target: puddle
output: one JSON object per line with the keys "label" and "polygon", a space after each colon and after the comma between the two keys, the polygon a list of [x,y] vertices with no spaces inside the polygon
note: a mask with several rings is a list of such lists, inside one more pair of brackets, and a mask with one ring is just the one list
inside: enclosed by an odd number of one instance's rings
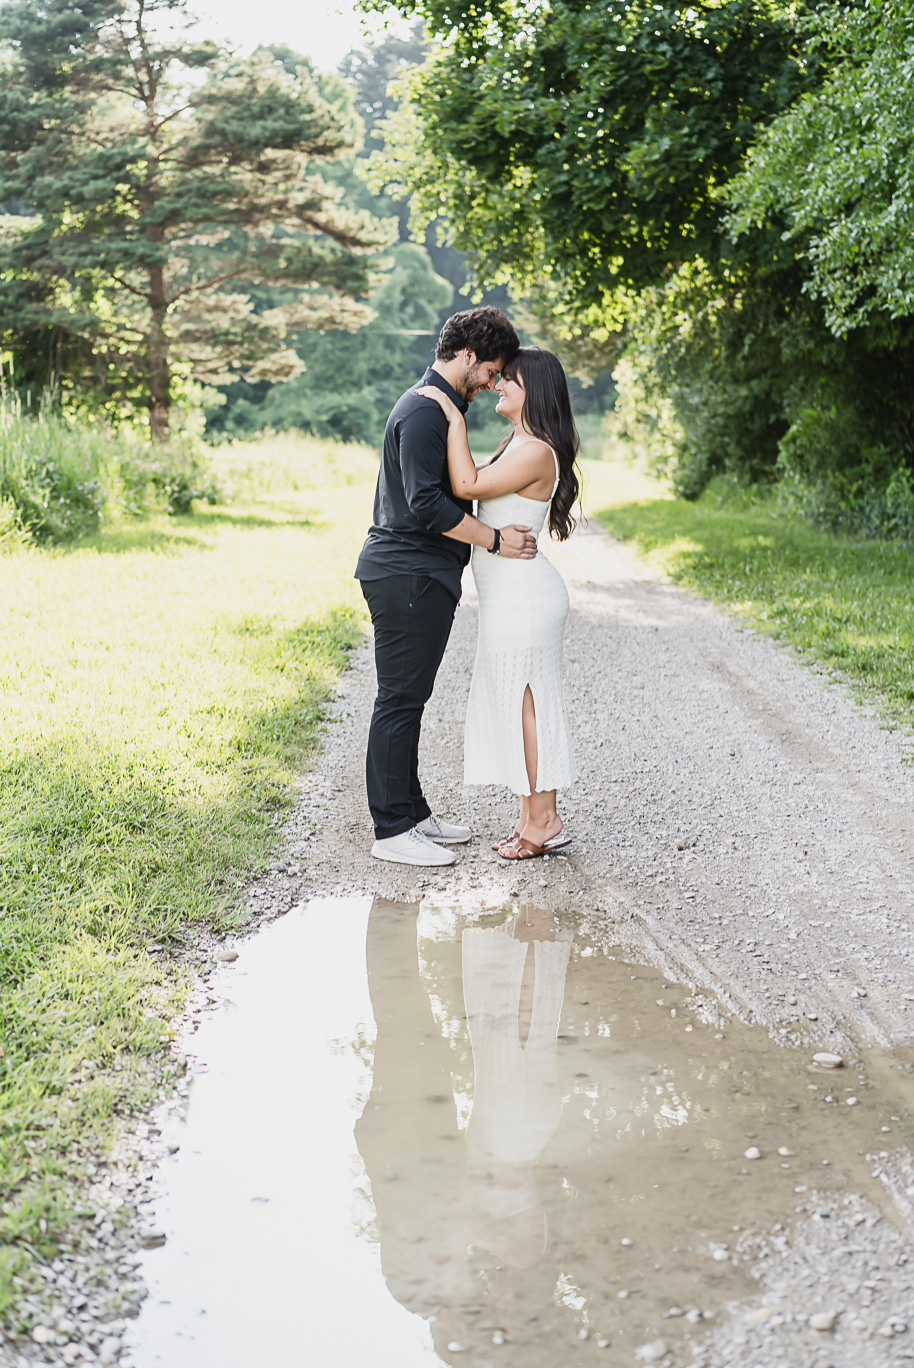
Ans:
{"label": "puddle", "polygon": [[169,1238],[142,1263],[150,1295],[131,1331],[129,1362],[139,1368],[249,1368],[266,1363],[296,1368],[409,1368],[446,1363],[474,1368],[564,1368],[568,1365],[633,1365],[639,1348],[663,1336],[674,1364],[691,1362],[693,1347],[760,1288],[739,1248],[749,1232],[839,1215],[852,1192],[894,1215],[871,1159],[906,1142],[914,1076],[902,1057],[869,1055],[835,1072],[811,1070],[809,1054],[779,1049],[759,1028],[703,1022],[689,993],[578,932],[573,921],[527,906],[490,913],[354,899],[313,901],[254,938],[221,982],[227,1005],[206,1019],[190,1044],[199,1061],[187,1105],[164,1129],[181,1150],[162,1165],[154,1222]]}

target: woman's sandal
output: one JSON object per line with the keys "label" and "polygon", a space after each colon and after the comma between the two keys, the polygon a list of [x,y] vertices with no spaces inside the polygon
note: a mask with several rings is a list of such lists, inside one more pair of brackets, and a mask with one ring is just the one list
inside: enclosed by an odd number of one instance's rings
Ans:
{"label": "woman's sandal", "polygon": [[[493,849],[504,858],[510,860],[536,858],[544,856],[565,848],[572,843],[572,837],[567,836],[563,829],[541,846],[537,846],[533,842],[527,841],[517,833],[508,839],[493,845]],[[513,850],[512,854],[504,854],[505,849]]]}
{"label": "woman's sandal", "polygon": [[518,837],[521,834],[515,830],[510,836],[492,844],[492,850],[498,852],[502,846],[513,843]]}
{"label": "woman's sandal", "polygon": [[547,853],[545,846],[540,846],[526,840],[521,835],[514,840],[505,844],[497,851],[502,858],[510,861],[517,860],[523,860],[541,857]]}
{"label": "woman's sandal", "polygon": [[504,843],[498,850],[499,855],[506,860],[523,860],[544,857],[557,850],[571,844],[571,837],[563,838],[564,833],[560,832],[556,836],[542,845],[537,845],[521,836],[517,837],[512,841]]}

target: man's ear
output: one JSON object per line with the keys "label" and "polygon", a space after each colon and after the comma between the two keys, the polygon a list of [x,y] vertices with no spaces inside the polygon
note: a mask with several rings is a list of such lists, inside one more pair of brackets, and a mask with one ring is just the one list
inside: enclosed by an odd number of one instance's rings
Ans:
{"label": "man's ear", "polygon": [[466,365],[470,368],[476,365],[476,355],[474,351],[468,348],[464,348],[464,353],[466,360]]}

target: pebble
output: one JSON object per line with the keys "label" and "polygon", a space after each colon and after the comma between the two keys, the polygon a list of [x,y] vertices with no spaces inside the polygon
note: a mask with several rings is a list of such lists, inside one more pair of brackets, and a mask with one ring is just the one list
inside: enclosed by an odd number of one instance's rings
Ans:
{"label": "pebble", "polygon": [[588,1340],[590,1336],[590,1330],[586,1327],[581,1327],[578,1332],[578,1338],[583,1341]]}
{"label": "pebble", "polygon": [[98,1353],[99,1362],[104,1365],[114,1364],[117,1360],[120,1354],[121,1348],[121,1341],[113,1337],[108,1337],[102,1343]]}
{"label": "pebble", "polygon": [[814,1054],[813,1058],[813,1062],[817,1065],[824,1068],[838,1068],[842,1066],[844,1062],[843,1058],[839,1055],[829,1052],[819,1052]]}
{"label": "pebble", "polygon": [[854,990],[857,997],[861,998],[865,998],[867,995],[867,989],[857,986]]}
{"label": "pebble", "polygon": [[784,1145],[778,1148],[778,1154],[783,1157],[793,1157],[796,1153]]}
{"label": "pebble", "polygon": [[450,1341],[446,1347],[448,1352],[454,1353],[465,1352],[465,1347],[461,1342],[455,1341]]}
{"label": "pebble", "polygon": [[229,949],[218,953],[217,958],[219,961],[228,963],[236,961],[239,957],[239,953],[237,951]]}
{"label": "pebble", "polygon": [[506,1336],[500,1331],[496,1331],[492,1337],[492,1343],[499,1346],[506,1344]]}
{"label": "pebble", "polygon": [[712,1253],[712,1257],[715,1261],[720,1262],[729,1261],[729,1254],[727,1250],[722,1248],[715,1248]]}
{"label": "pebble", "polygon": [[856,1105],[858,1104],[858,1100],[855,1096],[851,1096],[846,1099],[846,1104],[850,1106]]}
{"label": "pebble", "polygon": [[602,1349],[610,1346],[610,1339],[604,1337],[600,1338],[596,1341],[597,1347]]}
{"label": "pebble", "polygon": [[153,1228],[145,1231],[141,1234],[141,1243],[143,1247],[148,1249],[160,1247],[166,1243],[167,1239],[165,1232]]}
{"label": "pebble", "polygon": [[645,1344],[636,1349],[636,1357],[642,1361],[647,1362],[656,1362],[665,1357],[668,1352],[668,1346],[665,1340],[661,1339],[656,1340]]}
{"label": "pebble", "polygon": [[756,1160],[761,1159],[761,1150],[756,1146],[750,1146],[744,1153],[744,1157],[748,1160]]}
{"label": "pebble", "polygon": [[625,1247],[629,1247],[633,1245],[633,1240],[627,1237],[623,1237],[620,1242],[621,1245]]}
{"label": "pebble", "polygon": [[673,1306],[663,1313],[665,1318],[677,1318],[684,1315],[683,1309],[677,1306]]}
{"label": "pebble", "polygon": [[819,1312],[810,1316],[808,1323],[810,1328],[819,1332],[829,1332],[833,1330],[838,1318],[836,1313],[830,1312]]}
{"label": "pebble", "polygon": [[691,1324],[697,1324],[704,1319],[704,1312],[697,1308],[693,1308],[685,1313],[685,1319]]}
{"label": "pebble", "polygon": [[617,1295],[619,1299],[626,1299],[630,1296],[630,1292],[626,1289],[621,1289]]}
{"label": "pebble", "polygon": [[33,1328],[31,1335],[34,1342],[41,1345],[48,1345],[56,1343],[56,1333],[52,1328],[42,1325],[38,1325]]}

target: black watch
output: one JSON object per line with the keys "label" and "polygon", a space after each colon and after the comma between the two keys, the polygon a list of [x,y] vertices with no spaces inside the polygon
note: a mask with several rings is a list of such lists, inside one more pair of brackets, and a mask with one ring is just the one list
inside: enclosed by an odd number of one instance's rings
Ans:
{"label": "black watch", "polygon": [[500,529],[496,528],[494,531],[494,541],[492,547],[488,548],[489,554],[498,554],[500,545]]}

